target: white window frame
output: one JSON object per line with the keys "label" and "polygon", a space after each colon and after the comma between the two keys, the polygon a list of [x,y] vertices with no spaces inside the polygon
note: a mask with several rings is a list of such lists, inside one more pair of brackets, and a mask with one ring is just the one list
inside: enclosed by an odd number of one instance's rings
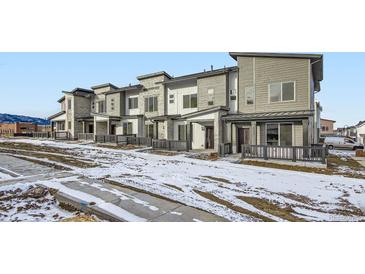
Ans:
{"label": "white window frame", "polygon": [[[294,102],[296,101],[296,81],[284,81],[282,82],[276,82],[268,84],[268,103],[271,104],[279,103]],[[287,100],[283,101],[283,84],[285,84],[286,83],[294,83],[294,99],[292,100]],[[280,101],[275,102],[271,102],[271,85],[275,85],[273,84],[280,84],[281,88],[280,95]]]}
{"label": "white window frame", "polygon": [[[138,96],[131,96],[129,97],[128,98],[128,110],[132,110],[140,108],[139,107]],[[137,107],[132,106],[134,107],[132,109],[131,107],[130,101],[131,101],[133,100],[137,100]]]}
{"label": "white window frame", "polygon": [[[251,87],[245,87],[245,105],[252,106],[250,105],[255,105],[255,96],[256,98],[255,93],[255,87],[253,86],[249,86]],[[253,98],[253,102],[252,104],[248,104],[247,101],[247,90],[248,88],[252,88]]]}
{"label": "white window frame", "polygon": [[[208,106],[214,106],[215,96],[215,89],[213,88],[207,88],[207,102]],[[209,104],[209,102],[212,102],[212,104]],[[213,100],[210,100],[210,96],[211,98]],[[212,91],[212,93],[209,92]]]}
{"label": "white window frame", "polygon": [[292,146],[295,146],[295,136],[294,123],[292,122],[271,122],[269,123],[265,123],[265,144],[267,147],[267,125],[271,125],[276,124],[278,125],[278,146],[281,146],[281,134],[280,125],[283,124],[292,125]]}

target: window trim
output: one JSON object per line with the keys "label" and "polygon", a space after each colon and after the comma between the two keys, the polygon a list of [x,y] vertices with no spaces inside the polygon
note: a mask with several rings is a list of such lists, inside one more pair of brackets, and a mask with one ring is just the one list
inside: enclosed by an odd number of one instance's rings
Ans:
{"label": "window trim", "polygon": [[[138,96],[132,96],[134,97],[130,96],[132,97],[128,97],[128,110],[131,110],[138,109],[139,105],[138,98]],[[134,105],[132,109],[130,102],[133,100],[136,100],[137,102],[137,106]]]}
{"label": "window trim", "polygon": [[294,145],[295,141],[295,135],[294,122],[271,122],[269,123],[265,123],[265,145],[268,146],[267,141],[267,125],[277,124],[278,126],[278,146],[281,146],[281,132],[280,125],[282,124],[291,125],[292,127],[292,146],[296,146]]}
{"label": "window trim", "polygon": [[[196,109],[198,106],[198,94],[196,93],[192,93],[190,94],[183,94],[183,100],[182,100],[183,102],[182,109],[192,109]],[[187,96],[189,97],[189,107],[187,107],[185,108],[184,105],[184,97]],[[196,97],[196,107],[192,107],[192,96]]]}
{"label": "window trim", "polygon": [[[283,103],[292,102],[296,102],[296,81],[285,81],[281,82],[277,82],[269,83],[268,86],[268,103],[271,104]],[[283,101],[283,84],[285,84],[286,83],[294,83],[294,99],[292,100],[287,100]],[[270,86],[276,84],[280,84],[281,86],[280,96],[280,100],[276,102],[271,102],[271,90]]]}
{"label": "window trim", "polygon": [[[215,99],[215,89],[214,87],[211,87],[207,88],[207,104],[208,106],[212,106],[216,103],[214,103]],[[211,90],[213,90],[213,93],[211,94],[209,94],[210,89]],[[212,96],[212,100],[210,102],[209,97]]]}
{"label": "window trim", "polygon": [[[253,86],[247,86],[249,87],[245,87],[245,95],[244,93],[245,99],[245,105],[250,106],[255,105],[255,96],[256,98],[255,93],[255,87]],[[252,88],[253,96],[253,102],[252,104],[248,104],[247,101],[247,94],[246,89],[248,88]]]}
{"label": "window trim", "polygon": [[[157,112],[158,110],[158,97],[157,95],[154,95],[150,96],[144,97],[144,105],[145,103],[144,108],[145,112],[148,113]],[[152,110],[149,110],[150,100],[152,100]],[[147,110],[146,107],[146,98],[147,100],[147,104],[148,102],[147,106]],[[153,98],[156,98],[156,105],[155,103],[155,99]]]}

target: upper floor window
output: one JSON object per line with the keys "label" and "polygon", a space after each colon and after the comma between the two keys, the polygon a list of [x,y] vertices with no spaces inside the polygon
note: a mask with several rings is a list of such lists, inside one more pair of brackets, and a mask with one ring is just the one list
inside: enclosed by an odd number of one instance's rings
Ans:
{"label": "upper floor window", "polygon": [[111,100],[111,110],[114,111],[114,106],[115,106],[113,97]]}
{"label": "upper floor window", "polygon": [[184,95],[183,98],[183,106],[184,110],[186,108],[197,108],[197,94],[187,94],[189,95]]}
{"label": "upper floor window", "polygon": [[98,104],[98,113],[104,113],[106,112],[105,101],[99,101]]}
{"label": "upper floor window", "polygon": [[246,105],[253,105],[254,103],[255,96],[254,91],[254,87],[246,87],[245,90]]}
{"label": "upper floor window", "polygon": [[175,102],[174,98],[175,100],[174,94],[170,94],[169,97],[169,103],[172,104]]}
{"label": "upper floor window", "polygon": [[132,97],[134,98],[130,98],[129,97],[128,102],[129,109],[137,109],[138,107],[138,97]]}
{"label": "upper floor window", "polygon": [[68,110],[71,110],[72,108],[72,101],[73,100],[69,99],[67,101],[67,106]]}
{"label": "upper floor window", "polygon": [[145,112],[153,112],[158,110],[158,101],[157,96],[153,96],[155,97],[151,97],[145,98]]}
{"label": "upper floor window", "polygon": [[280,83],[274,83],[269,85],[269,95],[270,103],[277,102],[294,101],[295,99],[295,82],[282,82]]}
{"label": "upper floor window", "polygon": [[209,88],[207,92],[208,96],[208,105],[214,105],[214,90],[213,88]]}
{"label": "upper floor window", "polygon": [[231,89],[229,95],[230,93],[230,99],[231,101],[235,101],[237,98],[237,93],[236,89]]}

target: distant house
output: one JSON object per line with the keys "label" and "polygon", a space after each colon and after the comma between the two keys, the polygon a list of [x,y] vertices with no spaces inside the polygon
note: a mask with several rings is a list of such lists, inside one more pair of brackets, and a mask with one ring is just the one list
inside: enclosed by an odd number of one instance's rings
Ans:
{"label": "distant house", "polygon": [[349,137],[353,139],[356,139],[357,137],[357,130],[356,126],[345,126],[347,127],[338,128],[334,131],[335,135],[341,136],[345,136]]}
{"label": "distant house", "polygon": [[320,131],[321,135],[333,135],[334,133],[334,125],[336,121],[327,119],[322,119],[321,117],[320,122]]}
{"label": "distant house", "polygon": [[356,129],[357,141],[363,144],[365,144],[365,121],[361,121],[356,125]]}
{"label": "distant house", "polygon": [[9,135],[24,133],[29,133],[38,131],[38,127],[37,125],[33,123],[23,122],[16,122],[14,123],[0,123],[0,135],[4,135],[11,134]]}

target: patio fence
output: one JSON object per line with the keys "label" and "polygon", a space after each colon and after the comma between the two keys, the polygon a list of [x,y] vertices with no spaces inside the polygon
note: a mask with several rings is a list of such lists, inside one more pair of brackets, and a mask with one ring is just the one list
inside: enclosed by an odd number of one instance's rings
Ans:
{"label": "patio fence", "polygon": [[296,146],[277,146],[255,145],[242,145],[241,159],[253,159],[255,158],[267,160],[271,159],[280,160],[289,160],[294,162],[299,161],[320,162],[324,164],[326,163],[327,152],[327,148],[324,146],[314,146],[310,147]]}

